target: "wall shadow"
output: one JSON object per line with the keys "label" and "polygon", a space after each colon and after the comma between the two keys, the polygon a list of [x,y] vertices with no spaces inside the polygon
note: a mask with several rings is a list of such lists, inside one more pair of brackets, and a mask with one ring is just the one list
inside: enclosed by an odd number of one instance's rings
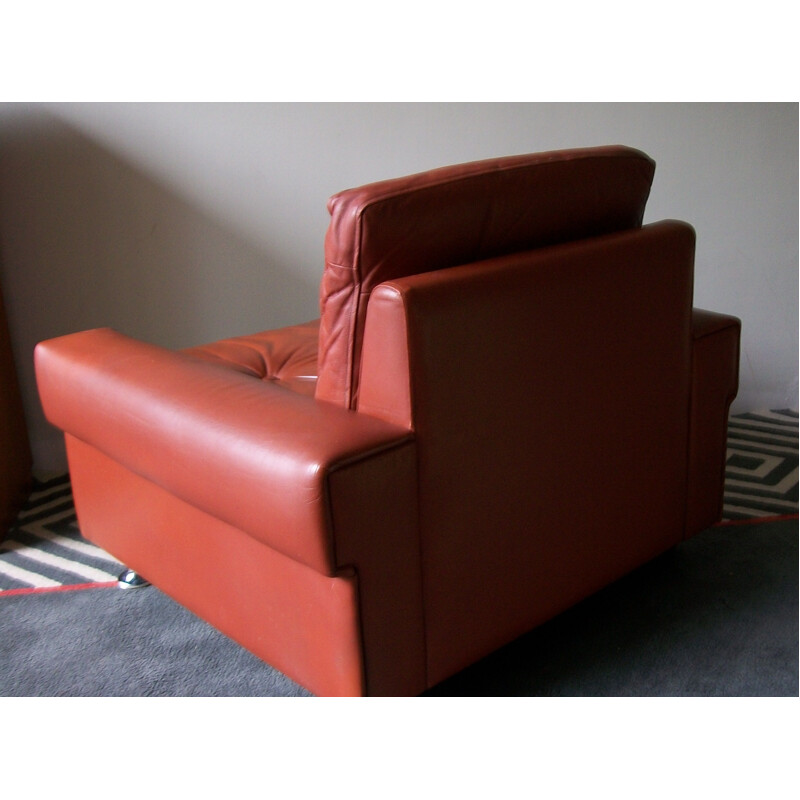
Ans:
{"label": "wall shadow", "polygon": [[[32,356],[36,342],[79,330],[107,326],[140,339],[173,349],[303,321],[317,316],[317,287],[281,259],[279,246],[272,253],[251,241],[75,129],[42,110],[32,109],[30,113],[0,120],[0,239],[4,252],[0,267],[9,323],[36,469],[47,472],[65,468],[61,434],[44,420],[36,390]],[[320,241],[320,275],[322,270],[322,245]]]}

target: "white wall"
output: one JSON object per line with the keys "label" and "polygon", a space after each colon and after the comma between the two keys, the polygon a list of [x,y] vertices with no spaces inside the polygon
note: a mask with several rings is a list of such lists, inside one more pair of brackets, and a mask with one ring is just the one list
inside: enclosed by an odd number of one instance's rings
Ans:
{"label": "white wall", "polygon": [[35,390],[31,354],[37,340],[101,324],[167,347],[179,347],[316,317],[327,198],[339,189],[456,162],[546,149],[622,143],[643,149],[658,162],[646,222],[669,217],[690,221],[697,230],[696,305],[735,314],[743,319],[741,390],[735,409],[798,407],[798,104],[154,104],[0,105],[0,268],[37,467],[46,471],[64,466],[59,435],[43,421]]}

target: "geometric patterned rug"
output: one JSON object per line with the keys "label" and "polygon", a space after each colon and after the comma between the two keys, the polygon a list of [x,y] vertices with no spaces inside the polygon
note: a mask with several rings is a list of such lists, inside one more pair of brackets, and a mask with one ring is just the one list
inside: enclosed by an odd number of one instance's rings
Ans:
{"label": "geometric patterned rug", "polygon": [[102,586],[115,586],[122,567],[116,560],[81,536],[77,523],[68,474],[45,481],[34,479],[33,492],[0,546],[0,595],[63,590]]}
{"label": "geometric patterned rug", "polygon": [[[0,546],[0,597],[17,594],[72,590],[90,587],[115,586],[123,565],[80,535],[72,499],[69,475],[63,475],[46,481],[34,481],[34,491]],[[796,516],[798,511],[798,415],[796,411],[766,411],[730,416],[723,516],[723,521],[729,524],[760,518]]]}
{"label": "geometric patterned rug", "polygon": [[731,416],[729,422],[723,515],[726,520],[739,520],[797,514],[798,510],[798,412],[785,410],[749,413]]}

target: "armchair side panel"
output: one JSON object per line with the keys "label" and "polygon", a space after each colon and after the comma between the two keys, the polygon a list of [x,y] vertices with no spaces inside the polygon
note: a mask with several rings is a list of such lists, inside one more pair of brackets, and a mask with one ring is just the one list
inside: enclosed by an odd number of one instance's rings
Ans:
{"label": "armchair side panel", "polygon": [[741,324],[739,318],[695,308],[693,315],[693,338],[692,389],[689,479],[686,528],[687,538],[713,525],[722,518],[723,508],[729,408],[737,393],[739,369]]}
{"label": "armchair side panel", "polygon": [[82,533],[153,583],[160,590],[265,661],[319,696],[350,696],[363,694],[363,665],[358,605],[358,580],[351,570],[331,577],[283,555],[257,539],[186,502],[68,433],[66,438],[77,513]]}
{"label": "armchair side panel", "polygon": [[364,659],[365,693],[374,696],[415,696],[427,688],[418,509],[417,456],[415,442],[409,442],[333,471],[327,478],[336,558],[341,573],[351,567],[358,579],[359,605]]}

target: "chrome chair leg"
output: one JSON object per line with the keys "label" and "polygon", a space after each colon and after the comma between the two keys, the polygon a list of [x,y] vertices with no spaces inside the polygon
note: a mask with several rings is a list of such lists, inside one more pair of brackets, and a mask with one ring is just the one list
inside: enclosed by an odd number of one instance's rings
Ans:
{"label": "chrome chair leg", "polygon": [[139,574],[130,569],[126,569],[118,576],[118,587],[123,589],[134,588],[140,588],[151,584]]}

